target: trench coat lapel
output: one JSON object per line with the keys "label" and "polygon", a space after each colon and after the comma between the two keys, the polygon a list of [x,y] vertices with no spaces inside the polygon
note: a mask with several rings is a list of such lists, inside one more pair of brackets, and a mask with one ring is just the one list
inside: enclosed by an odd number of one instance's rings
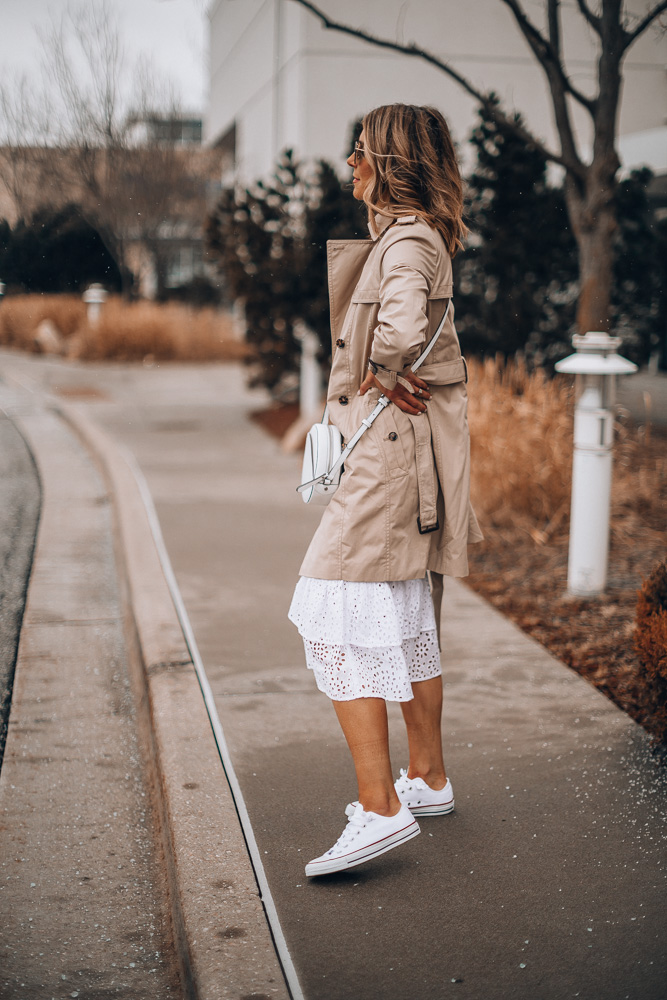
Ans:
{"label": "trench coat lapel", "polygon": [[369,227],[371,239],[364,239],[327,241],[327,259],[332,347],[340,336],[345,318],[353,293],[370,254],[380,237],[395,220],[387,215],[375,214],[375,232]]}
{"label": "trench coat lapel", "polygon": [[339,240],[335,241],[327,241],[327,257],[332,345],[332,354],[336,340],[340,337],[345,317],[353,293],[367,259],[375,244],[370,240]]}

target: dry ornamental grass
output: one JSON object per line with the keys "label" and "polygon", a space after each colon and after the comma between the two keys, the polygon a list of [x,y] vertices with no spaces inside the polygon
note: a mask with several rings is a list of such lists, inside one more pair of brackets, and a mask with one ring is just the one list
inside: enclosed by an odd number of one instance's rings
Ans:
{"label": "dry ornamental grass", "polygon": [[568,597],[566,591],[572,454],[574,390],[565,378],[547,379],[542,372],[528,373],[520,365],[470,364],[470,420],[472,464],[472,500],[487,538],[481,545],[470,547],[470,585],[573,669],[582,674],[652,732],[660,736],[660,725],[644,695],[641,666],[633,645],[638,589],[664,554],[667,517],[667,440],[646,428],[617,421],[612,488],[608,588],[602,596],[588,599]]}
{"label": "dry ornamental grass", "polygon": [[128,303],[118,297],[112,296],[102,308],[99,322],[93,327],[88,324],[85,306],[80,297],[64,295],[18,295],[8,297],[0,308],[0,344],[30,351],[40,351],[35,338],[39,323],[47,318],[54,324],[62,340],[62,353],[71,358],[83,360],[104,360],[135,361],[150,356],[156,360],[201,361],[213,360],[224,361],[240,360],[247,355],[247,346],[236,336],[230,315],[211,308],[194,309],[180,304],[145,302]]}
{"label": "dry ornamental grass", "polygon": [[490,359],[482,363],[473,361],[469,364],[471,391],[469,405],[469,419],[472,441],[471,448],[472,490],[477,510],[491,529],[522,528],[538,541],[545,541],[563,522],[568,510],[571,479],[573,389],[563,380],[549,380],[541,370],[530,375],[520,363],[503,367]]}
{"label": "dry ornamental grass", "polygon": [[79,296],[69,295],[17,295],[6,297],[0,307],[0,344],[30,351],[37,351],[35,344],[35,334],[40,323],[46,319],[53,322],[62,336],[68,340],[86,321],[86,307]]}

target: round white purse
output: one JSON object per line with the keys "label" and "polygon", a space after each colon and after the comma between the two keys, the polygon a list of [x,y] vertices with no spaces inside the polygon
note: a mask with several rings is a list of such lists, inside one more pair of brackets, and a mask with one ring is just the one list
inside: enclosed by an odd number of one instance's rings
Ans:
{"label": "round white purse", "polygon": [[[338,465],[337,469],[333,471],[342,450],[342,439],[340,431],[333,425],[327,422],[313,424],[308,433],[305,446],[302,469],[302,481],[304,485],[300,490],[303,502],[324,505],[328,504],[340,481],[342,465]],[[331,469],[333,474],[327,476]]]}
{"label": "round white purse", "polygon": [[[304,502],[320,505],[327,505],[338,487],[345,461],[359,440],[390,402],[389,398],[383,394],[368,417],[362,420],[361,425],[343,450],[341,432],[328,421],[328,404],[321,422],[313,425],[307,434],[302,469],[302,482],[297,488]],[[451,305],[451,298],[435,333],[421,355],[411,366],[411,372],[417,372],[439,338],[446,321]]]}

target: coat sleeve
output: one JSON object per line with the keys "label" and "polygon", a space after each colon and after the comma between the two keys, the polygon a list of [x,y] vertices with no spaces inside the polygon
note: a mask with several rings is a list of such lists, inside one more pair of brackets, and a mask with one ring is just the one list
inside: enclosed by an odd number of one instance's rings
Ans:
{"label": "coat sleeve", "polygon": [[380,277],[378,322],[375,329],[371,355],[372,367],[379,381],[388,389],[396,385],[396,376],[415,360],[426,340],[428,329],[427,298],[434,282],[436,266],[436,249],[426,235],[401,232],[389,242],[383,252],[380,267]]}

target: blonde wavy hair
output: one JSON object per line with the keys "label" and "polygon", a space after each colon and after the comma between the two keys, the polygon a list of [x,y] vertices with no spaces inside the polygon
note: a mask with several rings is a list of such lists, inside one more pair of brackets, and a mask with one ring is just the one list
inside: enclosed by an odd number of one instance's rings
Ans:
{"label": "blonde wavy hair", "polygon": [[416,214],[441,233],[448,252],[452,257],[463,247],[463,240],[468,231],[463,221],[463,187],[454,147],[446,120],[434,107],[398,104],[377,107],[363,118],[364,154],[373,176],[365,191],[363,200],[368,205],[370,231],[376,234],[375,213],[396,217],[407,214]]}

